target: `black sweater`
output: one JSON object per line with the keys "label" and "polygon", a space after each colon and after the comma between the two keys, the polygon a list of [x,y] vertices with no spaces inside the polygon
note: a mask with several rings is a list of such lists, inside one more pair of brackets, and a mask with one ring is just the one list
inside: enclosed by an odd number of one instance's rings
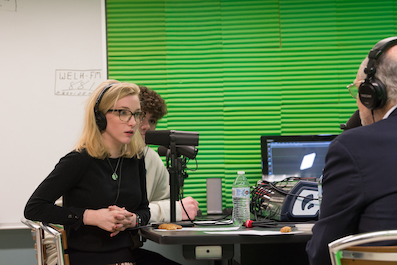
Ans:
{"label": "black sweater", "polygon": [[[27,203],[25,210],[25,218],[32,220],[64,225],[67,233],[68,245],[71,252],[71,261],[73,251],[80,252],[77,256],[81,258],[81,251],[89,256],[85,258],[100,257],[100,264],[106,264],[124,261],[128,260],[119,260],[119,256],[124,256],[120,252],[126,251],[133,246],[129,231],[124,231],[111,238],[110,233],[97,227],[83,225],[83,214],[86,209],[97,209],[106,208],[111,205],[116,205],[120,207],[125,207],[128,211],[137,213],[141,217],[143,225],[148,223],[150,216],[146,191],[146,184],[144,159],[130,158],[122,158],[117,171],[119,177],[116,181],[112,179],[112,173],[116,166],[118,159],[109,159],[112,165],[112,169],[108,161],[94,158],[84,151],[80,153],[73,151],[62,158],[47,178],[40,184]],[[54,206],[55,201],[63,195],[63,207]]]}

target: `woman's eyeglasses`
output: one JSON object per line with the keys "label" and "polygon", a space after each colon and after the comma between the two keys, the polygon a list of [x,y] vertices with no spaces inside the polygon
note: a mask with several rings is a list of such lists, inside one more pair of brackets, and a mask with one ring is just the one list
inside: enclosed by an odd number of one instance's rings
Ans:
{"label": "woman's eyeglasses", "polygon": [[145,115],[145,112],[141,111],[137,111],[133,113],[129,110],[125,109],[109,109],[108,112],[118,112],[119,117],[121,121],[126,122],[130,121],[133,115],[134,117],[135,122],[140,122],[144,119]]}

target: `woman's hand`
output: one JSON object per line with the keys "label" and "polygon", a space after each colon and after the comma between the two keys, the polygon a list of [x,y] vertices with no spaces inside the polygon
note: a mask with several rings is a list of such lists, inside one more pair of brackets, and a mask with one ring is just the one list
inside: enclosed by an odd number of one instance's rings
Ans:
{"label": "woman's hand", "polygon": [[137,226],[136,225],[136,214],[128,211],[123,207],[123,208],[113,205],[114,206],[110,206],[107,208],[111,211],[116,211],[120,214],[125,216],[123,217],[131,222],[128,223],[124,222],[117,223],[115,227],[115,232],[112,233],[111,236],[115,236],[116,235],[121,231],[123,231],[128,228]]}
{"label": "woman's hand", "polygon": [[124,230],[130,227],[134,227],[136,223],[136,215],[126,210],[117,206],[110,206],[106,208],[95,210],[89,210],[89,209],[85,211],[83,217],[83,221],[85,225],[89,225],[96,226],[111,233],[110,237],[116,236],[119,232]]}

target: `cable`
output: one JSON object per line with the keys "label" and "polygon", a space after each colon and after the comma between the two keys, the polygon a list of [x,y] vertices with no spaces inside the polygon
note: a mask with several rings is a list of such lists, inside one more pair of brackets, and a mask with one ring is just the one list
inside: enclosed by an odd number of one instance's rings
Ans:
{"label": "cable", "polygon": [[260,220],[260,218],[265,218],[265,221],[278,219],[280,216],[283,204],[287,196],[293,196],[299,198],[314,200],[318,200],[319,199],[307,196],[301,196],[290,192],[284,189],[288,186],[292,180],[296,180],[309,179],[307,178],[288,177],[282,181],[273,183],[271,182],[264,181],[260,184],[252,189],[251,196],[250,211],[254,214],[255,220]]}
{"label": "cable", "polygon": [[[187,212],[187,211],[184,206],[182,200],[184,196],[183,191],[183,180],[187,178],[188,176],[189,175],[185,172],[184,172],[186,169],[191,171],[195,171],[198,169],[198,165],[197,158],[193,159],[196,161],[196,169],[193,170],[187,167],[187,163],[191,160],[190,159],[187,161],[188,158],[185,156],[184,155],[182,160],[181,158],[181,171],[180,173],[182,177],[182,180],[178,181],[179,199],[180,202],[183,210],[191,223],[194,223]],[[168,155],[167,158],[168,160]],[[168,161],[167,164],[168,166]],[[179,182],[181,181],[182,183]]]}
{"label": "cable", "polygon": [[261,216],[268,220],[271,219],[275,219],[280,216],[282,204],[285,198],[285,195],[280,193],[271,186],[267,184],[263,185],[261,185],[253,188],[251,194],[252,194],[250,206],[250,211],[255,215],[255,220],[259,220]]}
{"label": "cable", "polygon": [[[186,157],[184,157],[185,161],[185,168],[189,170],[195,172],[193,171],[197,171],[198,167],[198,163],[197,158],[194,159],[196,164],[196,168],[195,169],[191,169],[187,167],[187,163],[191,161],[191,159]],[[187,158],[188,160],[186,163]]]}
{"label": "cable", "polygon": [[192,223],[194,223],[193,220],[192,221],[184,206],[182,201],[183,197],[183,194],[180,193],[180,197],[179,199],[182,207],[185,213],[188,218],[188,220]]}
{"label": "cable", "polygon": [[273,187],[273,188],[279,192],[284,194],[288,196],[289,195],[300,198],[315,200],[318,200],[318,198],[315,198],[306,196],[302,196],[291,193],[277,187],[272,183],[269,184]]}

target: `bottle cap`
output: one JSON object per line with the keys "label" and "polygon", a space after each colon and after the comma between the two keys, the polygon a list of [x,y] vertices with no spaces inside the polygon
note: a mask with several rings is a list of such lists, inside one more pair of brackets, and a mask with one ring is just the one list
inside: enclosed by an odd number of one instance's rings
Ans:
{"label": "bottle cap", "polygon": [[245,171],[238,171],[237,174],[240,175],[245,174]]}

